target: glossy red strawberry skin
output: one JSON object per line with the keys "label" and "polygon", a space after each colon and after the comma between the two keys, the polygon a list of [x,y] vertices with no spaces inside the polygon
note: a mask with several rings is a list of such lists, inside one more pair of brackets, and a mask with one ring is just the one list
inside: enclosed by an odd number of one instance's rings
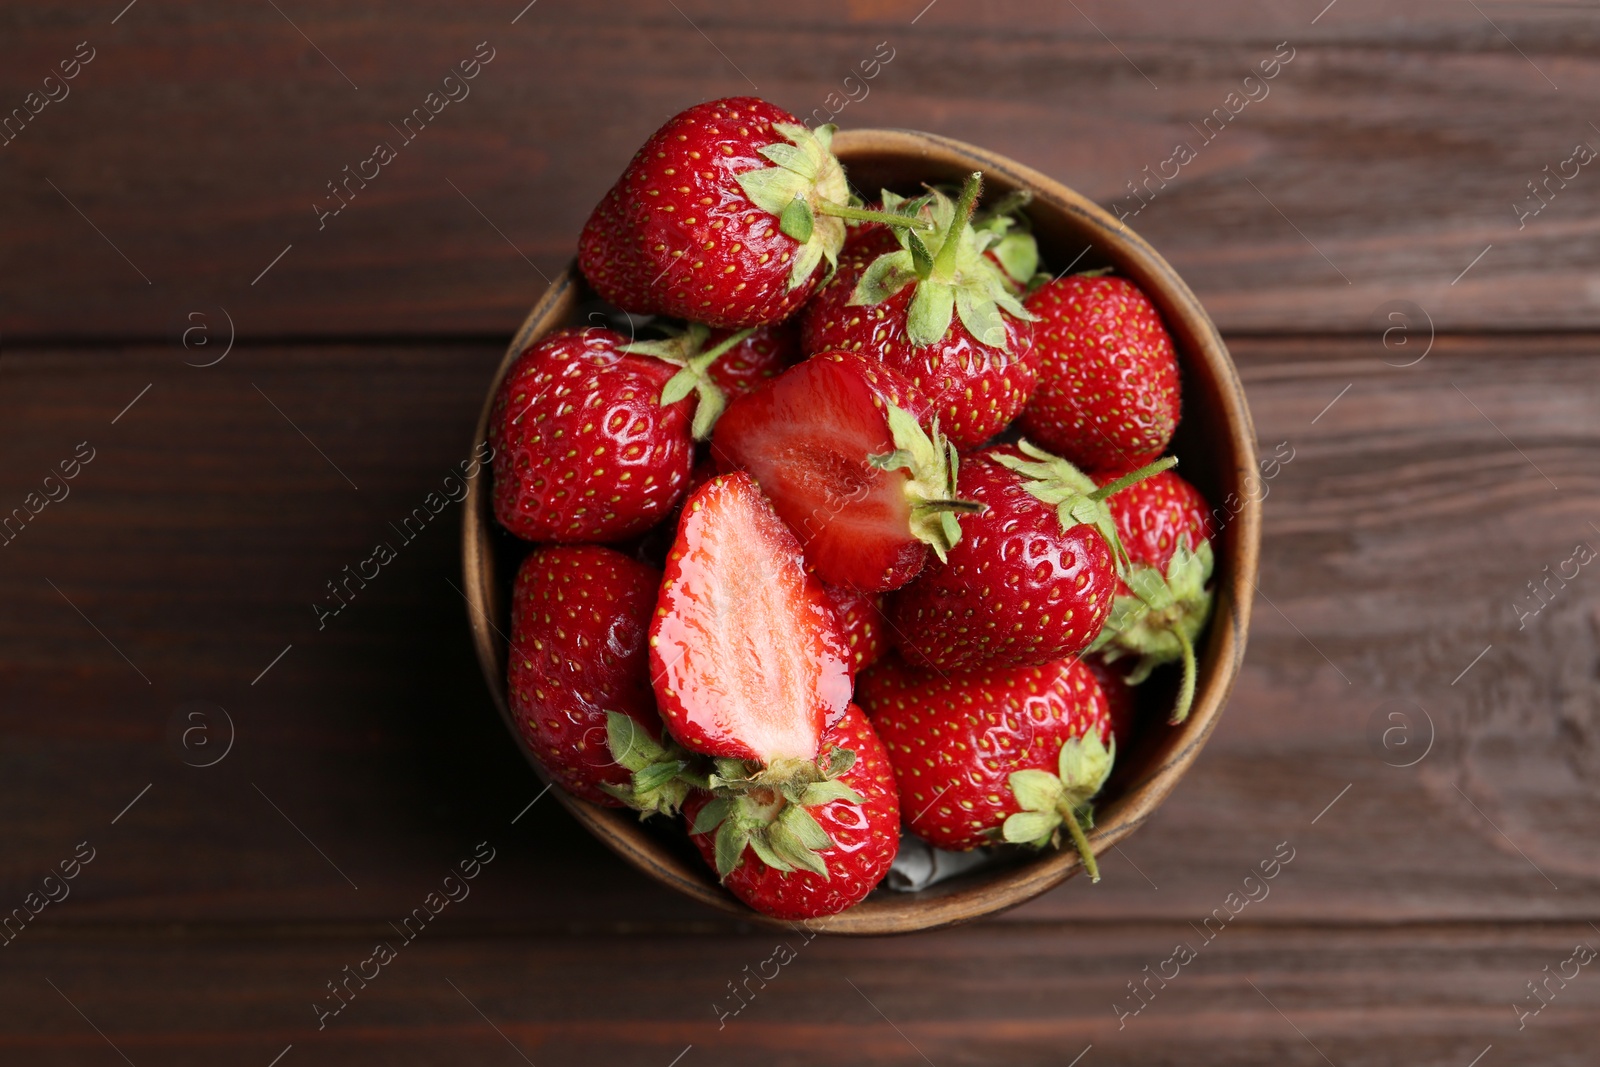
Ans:
{"label": "glossy red strawberry skin", "polygon": [[596,804],[616,806],[620,803],[600,788],[601,784],[628,785],[630,773],[614,761],[607,744],[606,711],[618,711],[633,717],[654,739],[661,736],[661,722],[650,685],[646,638],[660,579],[659,572],[614,550],[599,546],[554,545],[535,548],[520,565],[513,589],[508,675],[509,702],[519,731],[551,778],[569,793]]}
{"label": "glossy red strawberry skin", "polygon": [[[1180,543],[1186,543],[1190,551],[1197,551],[1202,543],[1209,542],[1214,534],[1214,525],[1209,505],[1198,489],[1172,470],[1158,473],[1111,496],[1107,503],[1131,563],[1149,565],[1164,574]],[[1119,584],[1119,594],[1131,593],[1125,584]]]}
{"label": "glossy red strawberry skin", "polygon": [[[721,388],[730,400],[747,393],[774,377],[799,359],[800,349],[798,327],[792,322],[758,327],[754,332],[715,360],[709,372],[711,380]],[[732,331],[712,330],[704,347],[710,349],[725,340]]]}
{"label": "glossy red strawberry skin", "polygon": [[800,244],[779,230],[779,218],[753,204],[734,178],[745,171],[772,166],[759,149],[785,140],[772,128],[774,123],[800,124],[798,119],[770,103],[749,96],[704,102],[677,114],[648,139],[588,219],[579,240],[579,265],[586,279],[601,297],[630,312],[662,314],[730,329],[784,320],[806,301],[822,277],[819,268],[805,285],[790,289],[790,269]]}
{"label": "glossy red strawberry skin", "polygon": [[917,286],[911,284],[877,305],[859,306],[848,303],[864,270],[878,257],[901,247],[889,228],[876,225],[851,235],[841,253],[838,270],[803,312],[802,349],[809,354],[838,349],[877,359],[906,377],[925,397],[944,434],[961,449],[981,445],[1016,418],[1034,391],[1038,368],[1032,323],[1004,315],[1008,342],[1005,350],[978,342],[956,316],[941,343],[917,348],[906,337],[907,313]]}
{"label": "glossy red strawberry skin", "polygon": [[1127,753],[1136,739],[1139,723],[1137,691],[1127,682],[1124,668],[1130,662],[1125,660],[1115,664],[1107,664],[1097,655],[1092,654],[1082,660],[1100,685],[1108,705],[1111,735],[1116,739],[1119,752]]}
{"label": "glossy red strawberry skin", "polygon": [[856,677],[883,658],[890,648],[887,634],[887,625],[882,614],[882,596],[824,583],[824,590],[835,612],[842,633],[850,651],[852,675]]}
{"label": "glossy red strawberry skin", "polygon": [[1025,307],[1035,315],[1035,349],[1039,364],[1038,385],[1018,421],[1024,433],[1034,443],[1105,479],[1154,461],[1165,451],[1178,423],[1180,411],[1180,375],[1174,344],[1154,304],[1132,282],[1117,276],[1068,276],[1045,283],[1026,298]]}
{"label": "glossy red strawberry skin", "polygon": [[1002,823],[1020,809],[1009,785],[1010,774],[1026,769],[1055,773],[1062,744],[1096,731],[1107,744],[1112,731],[1107,700],[1094,676],[1079,660],[1070,657],[1039,666],[985,667],[943,675],[916,669],[893,657],[863,675],[858,696],[885,746],[898,784],[902,814],[910,831],[936,847],[957,852],[996,843]]}
{"label": "glossy red strawberry skin", "polygon": [[1080,653],[1097,637],[1110,611],[1118,582],[1111,550],[1091,523],[1063,531],[1055,508],[1031,496],[1018,475],[993,461],[990,452],[980,452],[963,460],[958,481],[962,498],[986,505],[985,513],[962,516],[962,539],[949,551],[947,564],[931,566],[892,598],[889,613],[896,647],[910,663],[947,671],[984,664],[1037,665]]}
{"label": "glossy red strawberry skin", "polygon": [[[835,844],[820,852],[830,874],[826,879],[808,870],[782,872],[765,865],[748,846],[738,867],[726,877],[724,885],[740,899],[759,912],[779,919],[798,920],[837,914],[865,898],[888,871],[899,848],[900,810],[896,785],[883,744],[859,707],[850,705],[844,717],[824,735],[823,748],[842,747],[856,752],[856,763],[839,779],[862,796],[862,804],[840,799],[808,809]],[[686,801],[683,812],[690,827],[710,796],[697,792]],[[690,834],[708,864],[714,865],[714,834]]]}
{"label": "glossy red strawberry skin", "polygon": [[717,477],[698,489],[686,502],[666,567],[649,633],[651,678],[666,727],[684,748],[711,756],[769,762],[778,759],[815,759],[824,729],[845,713],[851,690],[848,648],[821,583],[806,572],[800,545],[747,474],[739,472]]}
{"label": "glossy red strawberry skin", "polygon": [[687,488],[694,450],[690,429],[694,400],[686,399],[663,408],[657,401],[674,368],[660,360],[616,351],[628,339],[610,329],[594,328],[559,330],[527,349],[511,367],[497,394],[490,416],[490,435],[495,452],[493,496],[496,518],[507,529],[526,540],[567,543],[622,540],[642,532],[671,513]]}
{"label": "glossy red strawberry skin", "polygon": [[930,550],[911,533],[911,506],[904,489],[910,476],[905,470],[883,470],[870,465],[868,456],[892,453],[896,446],[889,429],[887,404],[898,406],[920,421],[926,417],[928,405],[901,374],[868,358],[846,352],[819,353],[730,405],[717,424],[711,448],[721,470],[749,470],[804,546],[807,561],[826,583],[878,592],[905,584],[923,568]]}

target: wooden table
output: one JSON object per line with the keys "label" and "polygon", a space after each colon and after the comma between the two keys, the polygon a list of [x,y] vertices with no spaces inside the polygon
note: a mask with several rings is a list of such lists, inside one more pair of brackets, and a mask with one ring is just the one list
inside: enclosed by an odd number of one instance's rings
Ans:
{"label": "wooden table", "polygon": [[[386,3],[12,5],[0,14],[0,107],[17,107],[0,148],[0,512],[38,507],[0,546],[0,796],[5,828],[0,907],[41,909],[0,936],[0,1061],[9,1064],[810,1064],[1592,1064],[1600,984],[1585,956],[1599,945],[1600,571],[1579,561],[1600,542],[1600,174],[1574,146],[1600,146],[1600,22],[1579,4],[1157,3],[851,0],[847,3]],[[1077,880],[998,920],[924,936],[794,943],[797,958],[734,1015],[729,988],[771,955],[776,939],[666,894],[602,850],[545,798],[494,715],[467,644],[453,508],[402,550],[350,607],[320,629],[311,606],[456,465],[502,341],[572,249],[583,217],[646,134],[692,100],[756,91],[802,115],[930,130],[994,147],[1120,209],[1185,274],[1227,334],[1251,398],[1263,455],[1292,454],[1271,483],[1248,665],[1207,751],[1156,820],[1110,857],[1101,886]],[[469,888],[364,986],[347,978],[475,850],[493,857]],[[1278,849],[1294,855],[1270,890],[1206,942],[1200,924]],[[338,202],[329,191],[386,140],[397,156]],[[434,91],[457,96],[406,142],[395,127]],[[1174,178],[1131,192],[1183,143],[1195,152]],[[1186,941],[1197,954],[1171,981],[1143,984]],[[1244,81],[1276,54],[1276,78]],[[478,54],[474,79],[444,81]]]}

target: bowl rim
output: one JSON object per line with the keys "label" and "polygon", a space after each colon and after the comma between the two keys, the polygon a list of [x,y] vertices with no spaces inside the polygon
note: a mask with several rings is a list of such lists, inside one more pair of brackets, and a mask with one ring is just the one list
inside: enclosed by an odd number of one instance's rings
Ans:
{"label": "bowl rim", "polygon": [[[1186,283],[1158,252],[1104,209],[1058,181],[994,152],[938,135],[903,129],[840,130],[832,146],[848,169],[852,157],[923,159],[932,168],[984,171],[986,181],[1033,190],[1035,211],[1041,202],[1064,214],[1088,235],[1099,254],[1151,296],[1174,334],[1183,336],[1179,354],[1191,379],[1200,368],[1221,399],[1225,437],[1217,450],[1234,458],[1233,472],[1218,470],[1219,479],[1232,484],[1256,469],[1254,426],[1237,370],[1216,327]],[[1163,744],[1165,754],[1124,786],[1088,836],[1098,857],[1146,822],[1188,770],[1215,727],[1242,665],[1258,567],[1262,500],[1247,492],[1227,523],[1218,560],[1214,611],[1202,649],[1199,681],[1190,717]],[[877,894],[837,915],[810,921],[808,928],[831,933],[866,935],[912,932],[967,922],[1023,904],[1079,872],[1082,863],[1071,850],[1061,850],[1021,864],[976,873],[917,893]],[[479,663],[502,719],[538,776],[551,783],[517,728],[507,700],[503,633],[498,630],[498,592],[492,579],[494,526],[485,465],[468,482],[462,514],[462,564],[469,623]],[[779,928],[791,924],[756,913],[716,884],[709,869],[670,852],[643,829],[631,812],[598,807],[556,788],[555,797],[585,827],[629,864],[689,897],[750,922]],[[493,399],[512,364],[537,334],[568,321],[578,303],[579,285],[575,262],[549,285],[511,339],[491,382],[473,434],[472,453],[485,444]]]}

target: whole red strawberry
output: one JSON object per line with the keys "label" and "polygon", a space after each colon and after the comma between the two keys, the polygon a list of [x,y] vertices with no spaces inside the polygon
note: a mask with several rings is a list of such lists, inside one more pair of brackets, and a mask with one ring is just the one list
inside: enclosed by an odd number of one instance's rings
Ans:
{"label": "whole red strawberry", "polygon": [[802,543],[808,564],[828,583],[870,592],[893,589],[911,580],[924,567],[930,548],[942,557],[961,536],[954,512],[973,507],[953,498],[958,456],[933,427],[931,434],[918,422],[927,409],[919,394],[901,375],[870,359],[844,352],[829,352],[808,359],[731,404],[717,426],[711,449],[721,468],[748,470]]}
{"label": "whole red strawberry", "polygon": [[849,652],[821,583],[806,572],[800,545],[747,474],[739,472],[717,477],[694,492],[685,505],[667,564],[649,634],[651,675],[662,717],[673,736],[687,749],[722,759],[745,760],[778,770],[817,759],[824,729],[843,715],[850,699]]}
{"label": "whole red strawberry", "polygon": [[1123,753],[1127,753],[1136,740],[1139,728],[1138,701],[1136,692],[1130,685],[1121,664],[1109,664],[1096,655],[1088,655],[1081,660],[1099,683],[1108,703],[1112,735],[1117,741]]}
{"label": "whole red strawberry", "polygon": [[[598,546],[544,546],[531,551],[519,568],[513,590],[508,686],[512,716],[528,745],[553,780],[575,796],[605,806],[629,805],[647,811],[676,811],[687,788],[674,778],[686,765],[661,745],[662,729],[650,684],[646,637],[660,579],[659,572],[614,550]],[[612,740],[628,739],[613,749]]]}
{"label": "whole red strawberry", "polygon": [[896,645],[910,662],[944,671],[988,663],[1003,665],[1041,664],[1080,653],[1095,640],[1112,609],[1121,550],[1104,499],[1113,489],[1099,488],[1072,465],[1024,443],[980,452],[963,462],[958,487],[963,498],[986,506],[983,512],[963,517],[961,540],[949,551],[945,565],[930,568],[897,595],[890,610]]}
{"label": "whole red strawberry", "polygon": [[797,330],[789,324],[745,328],[738,331],[713,329],[699,322],[680,327],[662,327],[665,338],[632,342],[621,349],[627,353],[652,356],[680,369],[667,381],[660,398],[663,403],[673,403],[693,393],[697,396],[692,432],[696,440],[707,439],[729,400],[745,394],[776,375],[797,357],[799,345]]}
{"label": "whole red strawberry", "polygon": [[1035,347],[1039,363],[1038,386],[1018,421],[1025,434],[1043,447],[1094,473],[1116,474],[1145,465],[1163,454],[1174,432],[1180,413],[1180,378],[1174,345],[1155,306],[1137,286],[1123,278],[1094,273],[1065,277],[1045,283],[1027,297],[1024,304],[1038,319],[1035,325]]}
{"label": "whole red strawberry", "polygon": [[894,860],[899,844],[900,811],[895,782],[885,750],[860,708],[850,705],[844,717],[822,737],[826,750],[854,755],[840,758],[822,779],[788,789],[762,788],[738,796],[692,793],[683,808],[693,841],[728,889],[755,910],[780,919],[798,920],[835,914],[859,902],[878,884]]}
{"label": "whole red strawberry", "polygon": [[731,328],[778,322],[790,316],[813,292],[821,279],[824,259],[831,268],[844,241],[844,216],[856,217],[843,171],[831,149],[832,125],[809,130],[788,112],[756,97],[740,97],[705,102],[677,114],[648,139],[588,219],[580,237],[579,262],[583,274],[601,297],[631,312],[659,314]]}
{"label": "whole red strawberry", "polygon": [[[799,324],[791,322],[758,327],[713,362],[710,368],[710,376],[730,400],[748,393],[764,382],[774,377],[800,358]],[[708,349],[716,347],[730,336],[726,331],[712,330],[706,343]]]}
{"label": "whole red strawberry", "polygon": [[1065,827],[1093,880],[1099,881],[1097,865],[1083,828],[1093,823],[1090,802],[1110,774],[1115,752],[1107,701],[1092,673],[1076,659],[1068,658],[1037,666],[983,667],[946,676],[918,671],[893,658],[864,675],[859,696],[887,750],[899,788],[901,807],[910,831],[938,848],[960,851],[1003,841],[1037,847],[1059,843],[1061,827]]}
{"label": "whole red strawberry", "polygon": [[687,488],[693,457],[691,422],[695,401],[686,398],[664,405],[658,401],[674,369],[658,359],[619,351],[628,339],[607,328],[560,329],[527,349],[510,368],[498,392],[490,417],[490,434],[495,453],[493,494],[496,517],[509,531],[528,540],[550,542],[617,541],[643,532],[670,513]]}
{"label": "whole red strawberry", "polygon": [[1178,698],[1169,722],[1180,723],[1188,716],[1195,689],[1197,669],[1194,645],[1209,617],[1213,602],[1210,586],[1214,565],[1210,506],[1195,487],[1169,470],[1112,494],[1107,502],[1130,562],[1107,623],[1095,646],[1110,662],[1124,656],[1138,657],[1127,677],[1130,685],[1141,684],[1157,665],[1181,660],[1183,671]]}
{"label": "whole red strawberry", "polygon": [[889,649],[886,624],[882,614],[882,597],[876,594],[864,593],[844,587],[824,584],[824,590],[833,609],[850,652],[852,674],[857,677],[883,657]]}
{"label": "whole red strawberry", "polygon": [[928,399],[945,435],[962,449],[983,443],[1016,418],[1034,389],[1038,361],[1033,351],[1033,324],[1004,269],[988,252],[1005,234],[1003,227],[973,228],[969,221],[981,186],[981,173],[968,178],[957,203],[939,192],[908,202],[887,191],[882,196],[885,209],[932,220],[935,228],[929,234],[903,228],[865,227],[845,245],[837,271],[804,312],[802,344],[808,354],[841,348],[875,358],[905,375]]}

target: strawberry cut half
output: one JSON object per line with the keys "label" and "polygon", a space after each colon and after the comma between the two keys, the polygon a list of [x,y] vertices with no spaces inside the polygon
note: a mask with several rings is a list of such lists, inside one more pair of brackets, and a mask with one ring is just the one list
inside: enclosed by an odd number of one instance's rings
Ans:
{"label": "strawberry cut half", "polygon": [[850,652],[821,582],[806,572],[800,544],[748,475],[740,472],[717,477],[696,490],[686,503],[668,559],[649,638],[652,681],[667,729],[686,749],[719,758],[755,761],[764,765],[817,759],[824,730],[844,715],[851,697]]}
{"label": "strawberry cut half", "polygon": [[961,536],[955,512],[979,508],[954,499],[958,456],[934,427],[923,429],[928,405],[903,375],[875,361],[846,352],[826,352],[805,361],[730,404],[717,426],[711,449],[720,469],[749,471],[804,547],[806,560],[826,583],[869,593],[895,589],[911,581],[923,569],[930,548],[942,558]]}

